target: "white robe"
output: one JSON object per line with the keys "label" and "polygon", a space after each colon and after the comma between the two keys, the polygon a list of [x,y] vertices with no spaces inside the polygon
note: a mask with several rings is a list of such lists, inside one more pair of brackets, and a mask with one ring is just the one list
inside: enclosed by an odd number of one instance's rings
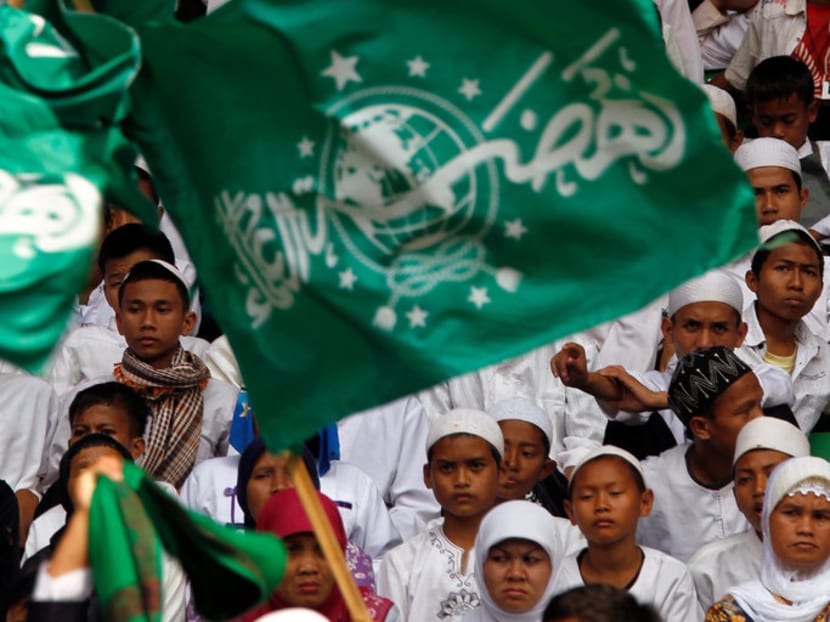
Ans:
{"label": "white robe", "polygon": [[[332,461],[330,470],[320,478],[320,491],[335,502],[343,521],[348,540],[362,549],[370,556],[379,560],[385,552],[401,543],[401,538],[394,526],[378,490],[369,476],[353,465],[339,461]],[[180,494],[184,504],[195,511],[205,514],[221,524],[242,527],[244,523],[244,515],[235,491],[240,456],[236,455],[206,460],[195,467],[183,485]]]}
{"label": "white robe", "polygon": [[423,481],[423,466],[426,462],[426,439],[429,422],[419,401],[411,396],[348,417],[338,422],[341,460],[357,466],[373,479],[389,511],[391,519],[404,541],[423,531],[425,524],[439,515],[440,508]]}
{"label": "white robe", "polygon": [[388,552],[383,559],[377,579],[377,593],[392,600],[398,608],[404,622],[458,622],[463,619],[464,615],[480,606],[479,588],[474,574],[473,549],[467,553],[466,568],[462,567],[463,550],[448,539],[442,530],[443,518],[430,521],[425,531]]}
{"label": "white robe", "polygon": [[696,586],[699,601],[704,611],[708,610],[713,604],[725,596],[732,587],[758,578],[760,569],[762,542],[753,529],[745,532],[711,542],[700,549],[688,562],[688,567]]}
{"label": "white robe", "polygon": [[[643,564],[634,583],[628,590],[639,602],[653,605],[659,612],[663,620],[670,622],[701,622],[704,618],[704,614],[699,605],[691,576],[683,563],[659,551],[641,546],[644,554]],[[560,593],[572,588],[585,585],[578,567],[577,553],[564,558],[556,568],[554,579],[555,593]]]}
{"label": "white robe", "polygon": [[0,374],[0,476],[14,491],[35,488],[46,472],[48,447],[56,426],[58,407],[58,400],[48,383],[33,376],[15,373]]}
{"label": "white robe", "polygon": [[642,463],[647,485],[654,491],[655,499],[651,514],[647,517],[641,518],[638,524],[638,543],[664,552],[685,562],[702,546],[714,540],[746,531],[751,527],[738,508],[734,496],[732,482],[717,490],[706,487],[694,480],[688,470],[685,459],[686,453],[691,446],[688,442],[665,451],[658,456],[650,457]]}

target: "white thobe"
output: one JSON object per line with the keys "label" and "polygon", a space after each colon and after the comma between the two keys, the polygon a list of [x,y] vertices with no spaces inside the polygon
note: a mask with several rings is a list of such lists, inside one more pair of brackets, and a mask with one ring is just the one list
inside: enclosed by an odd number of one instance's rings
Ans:
{"label": "white thobe", "polygon": [[[674,622],[701,622],[704,618],[704,614],[699,605],[692,579],[685,565],[672,557],[661,552],[644,546],[642,549],[644,557],[640,571],[633,584],[627,591],[641,603],[650,604],[658,610],[663,620]],[[555,565],[554,582],[556,594],[585,584],[580,573],[578,563],[578,553],[565,558]]]}
{"label": "white thobe", "polygon": [[[815,334],[801,320],[795,330],[795,338],[797,349],[795,366],[791,376],[795,398],[792,411],[802,431],[809,434],[830,402],[830,348],[824,340]],[[763,362],[763,358],[766,353],[766,338],[758,320],[754,304],[750,304],[744,312],[744,319],[748,326],[747,335],[742,345],[736,352],[744,360],[753,364]]]}
{"label": "white thobe", "polygon": [[762,542],[754,530],[749,531],[711,542],[701,548],[688,562],[688,567],[694,581],[701,606],[705,612],[716,602],[725,596],[732,587],[757,579],[760,573]]}
{"label": "white thobe", "polygon": [[420,533],[428,521],[438,516],[440,509],[431,492],[426,488],[423,478],[423,466],[426,462],[426,440],[428,429],[428,420],[420,403],[416,398],[410,396],[348,417],[338,422],[341,460],[355,465],[364,471],[375,483],[389,511],[393,523],[404,540]]}
{"label": "white thobe", "polygon": [[689,472],[685,457],[692,444],[686,443],[667,450],[642,462],[646,483],[654,492],[654,504],[650,515],[640,519],[638,526],[638,543],[655,548],[685,562],[702,546],[714,540],[746,531],[750,526],[738,509],[734,496],[732,482],[719,489],[708,488],[693,479]]}
{"label": "white thobe", "polygon": [[384,557],[377,580],[377,593],[392,600],[400,611],[402,619],[407,622],[457,622],[463,619],[464,615],[480,606],[479,588],[474,573],[474,553],[472,549],[466,555],[466,568],[462,566],[463,550],[448,539],[442,530],[443,518],[430,521],[425,531],[388,552]]}
{"label": "white thobe", "polygon": [[48,447],[56,426],[59,402],[54,392],[47,382],[33,376],[15,373],[0,374],[0,450],[0,476],[13,491],[35,488],[46,472]]}

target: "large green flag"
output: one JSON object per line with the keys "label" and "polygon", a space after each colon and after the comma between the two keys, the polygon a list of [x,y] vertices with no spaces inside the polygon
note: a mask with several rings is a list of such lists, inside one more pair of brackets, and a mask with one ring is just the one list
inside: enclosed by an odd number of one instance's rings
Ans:
{"label": "large green flag", "polygon": [[[0,357],[32,371],[40,369],[65,328],[75,295],[85,282],[100,227],[102,195],[147,218],[153,218],[153,208],[139,193],[135,182],[126,175],[136,154],[117,124],[126,114],[127,88],[139,69],[140,56],[134,33],[113,20],[98,15],[94,23],[86,25],[87,36],[97,42],[82,58],[75,47],[38,15],[0,5]],[[85,16],[70,16],[70,20],[83,21]]]}
{"label": "large green flag", "polygon": [[181,230],[221,324],[235,349],[265,436],[273,449],[301,440],[328,421],[529,350],[554,339],[637,309],[678,283],[747,251],[756,241],[751,191],[721,143],[703,94],[676,73],[667,61],[651,1],[583,2],[405,0],[234,0],[213,14],[187,25],[159,21],[138,26],[145,64],[133,90],[136,108],[133,132],[149,162],[166,206]]}

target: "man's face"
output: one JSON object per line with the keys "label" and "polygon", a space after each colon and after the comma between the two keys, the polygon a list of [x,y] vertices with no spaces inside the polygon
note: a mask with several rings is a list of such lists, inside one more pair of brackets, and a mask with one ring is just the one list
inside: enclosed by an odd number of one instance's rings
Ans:
{"label": "man's face", "polygon": [[770,166],[751,168],[747,173],[755,195],[756,216],[759,226],[770,224],[778,220],[784,219],[798,221],[808,198],[808,191],[805,187],[799,191],[792,171],[782,167]]}
{"label": "man's face", "polygon": [[195,320],[194,313],[184,310],[182,299],[177,287],[174,283],[158,279],[147,279],[129,283],[125,286],[121,303],[116,319],[119,331],[123,334],[128,345],[140,359],[157,369],[169,367],[173,356],[178,347],[179,337],[189,333]]}
{"label": "man's face", "polygon": [[752,108],[752,120],[758,131],[760,137],[771,137],[783,139],[797,150],[803,146],[806,141],[809,125],[816,120],[817,112],[817,102],[806,105],[801,101],[795,92],[786,97],[755,103]]}
{"label": "man's face", "polygon": [[786,322],[794,322],[799,320],[810,312],[822,291],[822,279],[820,275],[819,258],[815,249],[805,243],[791,242],[773,249],[762,266],[757,277],[751,271],[747,275],[747,284],[752,291],[756,293],[759,311]]}
{"label": "man's face", "polygon": [[722,302],[698,302],[681,307],[670,320],[666,319],[663,324],[664,337],[673,343],[677,357],[682,358],[685,354],[703,348],[721,345],[733,349],[741,345],[748,327],[739,320],[736,310]]}

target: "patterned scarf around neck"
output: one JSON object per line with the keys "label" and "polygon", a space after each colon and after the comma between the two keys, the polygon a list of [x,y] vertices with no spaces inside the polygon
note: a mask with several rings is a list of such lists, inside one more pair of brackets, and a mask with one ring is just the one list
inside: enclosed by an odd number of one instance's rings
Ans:
{"label": "patterned scarf around neck", "polygon": [[116,365],[114,375],[118,381],[134,389],[150,401],[153,411],[153,417],[147,437],[147,445],[141,466],[156,478],[172,484],[179,489],[193,467],[198,448],[204,407],[203,392],[210,377],[210,371],[197,356],[180,348],[174,354],[170,366],[163,369],[155,369],[139,359],[131,349],[127,348],[120,364]]}

